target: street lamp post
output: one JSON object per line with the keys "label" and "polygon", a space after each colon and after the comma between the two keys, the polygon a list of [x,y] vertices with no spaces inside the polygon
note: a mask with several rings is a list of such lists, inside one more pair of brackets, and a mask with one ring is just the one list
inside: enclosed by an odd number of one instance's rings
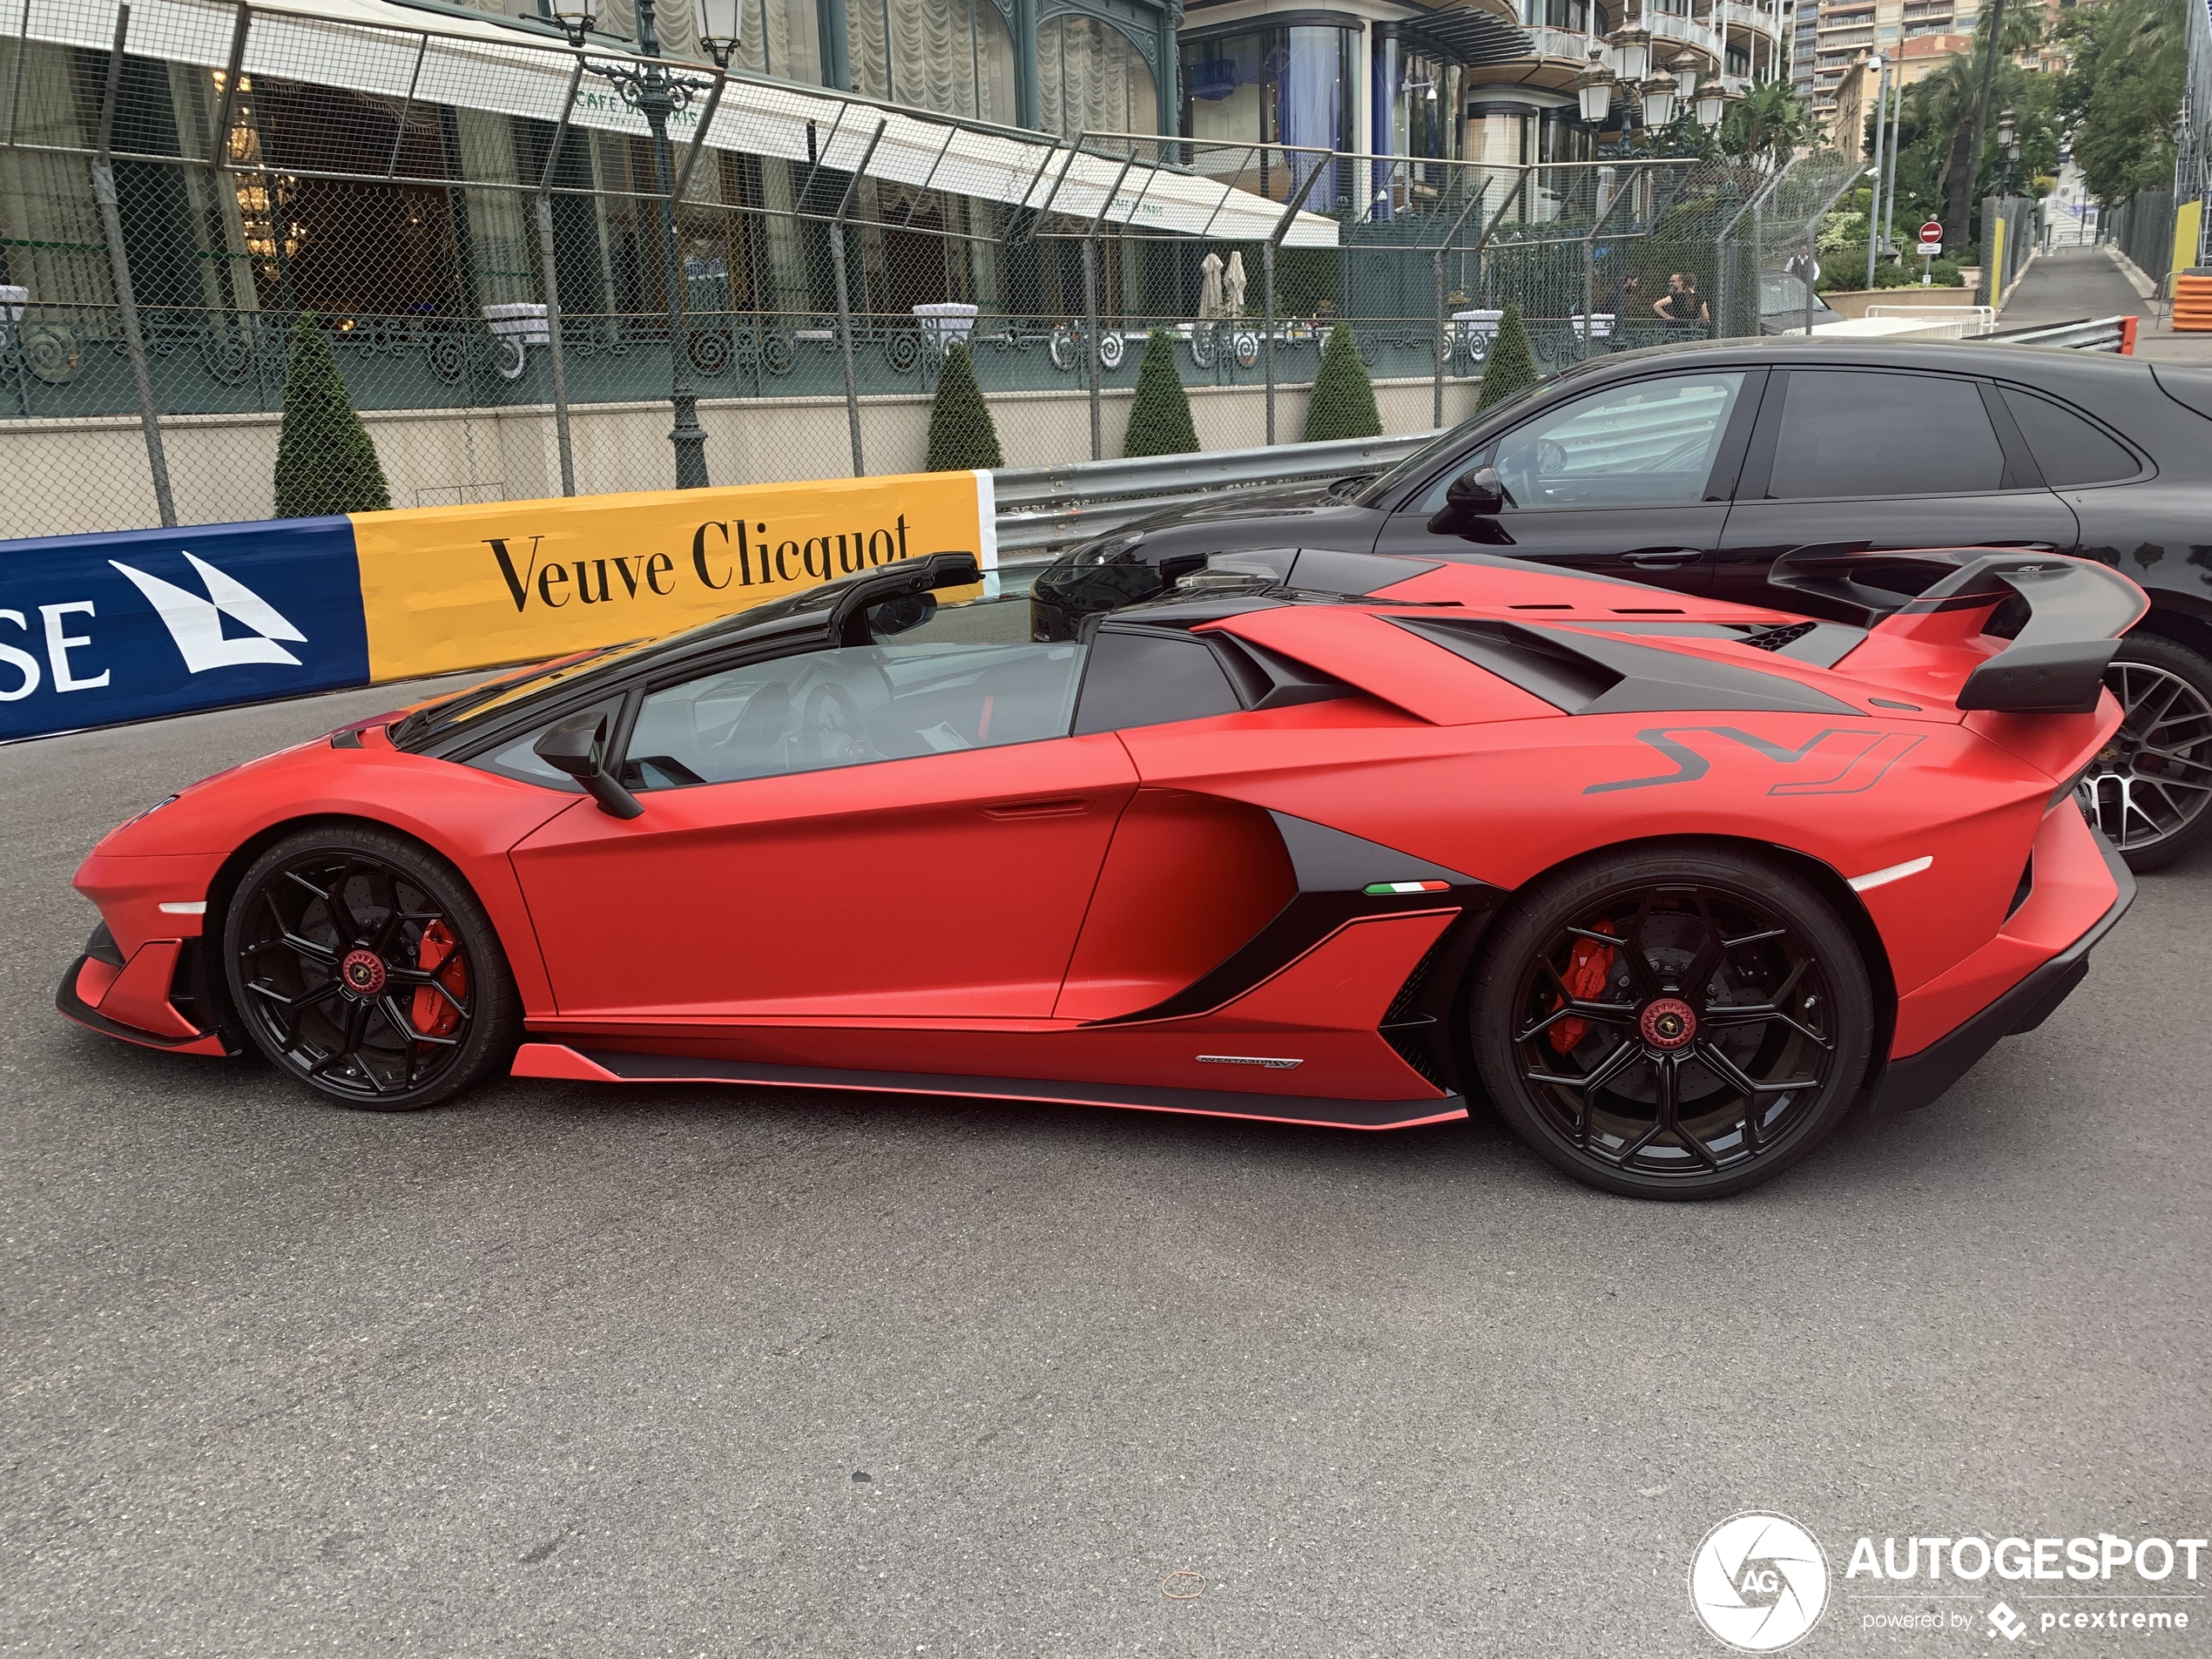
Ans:
{"label": "street lamp post", "polygon": [[1997,193],[2000,199],[2009,195],[2013,185],[2013,171],[2020,155],[2015,112],[2008,107],[2000,112],[1996,137],[2000,163]]}
{"label": "street lamp post", "polygon": [[[674,419],[669,437],[675,452],[676,488],[704,489],[710,484],[705,456],[705,435],[697,418],[697,395],[691,383],[685,274],[675,217],[673,152],[667,129],[671,115],[689,106],[695,94],[716,84],[709,79],[677,73],[658,61],[644,64],[587,64],[587,72],[613,84],[624,102],[644,116],[651,135],[657,185],[671,366],[670,397]],[[597,17],[586,6],[570,0],[555,7],[554,17],[579,53]],[[710,9],[708,45],[721,64],[736,43],[735,6]],[[658,60],[661,51],[652,0],[637,0],[637,45],[643,58]],[[732,17],[726,31],[714,27],[714,15],[726,10]]]}

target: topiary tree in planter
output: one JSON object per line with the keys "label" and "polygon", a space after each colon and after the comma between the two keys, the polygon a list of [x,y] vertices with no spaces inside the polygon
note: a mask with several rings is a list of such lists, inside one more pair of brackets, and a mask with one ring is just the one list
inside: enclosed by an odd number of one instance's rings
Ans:
{"label": "topiary tree in planter", "polygon": [[1200,448],[1188,398],[1174,361],[1177,336],[1170,330],[1155,327],[1148,336],[1123,442],[1123,455],[1130,457],[1197,452]]}
{"label": "topiary tree in planter", "polygon": [[279,517],[303,517],[388,509],[391,505],[388,483],[369,436],[354,406],[328,343],[313,312],[302,312],[293,325],[278,455],[274,472],[274,514]]}
{"label": "topiary tree in planter", "polygon": [[1349,325],[1339,323],[1332,330],[1325,343],[1309,400],[1303,436],[1305,442],[1312,442],[1380,435],[1380,421],[1372,387]]}
{"label": "topiary tree in planter", "polygon": [[1541,378],[1518,304],[1507,304],[1503,309],[1495,339],[1480,379],[1477,413],[1534,384]]}
{"label": "topiary tree in planter", "polygon": [[925,471],[995,469],[1005,465],[993,418],[976,378],[969,349],[965,343],[954,342],[947,348],[933,404]]}

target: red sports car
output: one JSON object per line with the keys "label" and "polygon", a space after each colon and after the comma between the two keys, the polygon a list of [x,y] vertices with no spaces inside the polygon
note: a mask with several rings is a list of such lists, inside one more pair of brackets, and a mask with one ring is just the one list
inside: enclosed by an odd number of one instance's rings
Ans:
{"label": "red sports car", "polygon": [[104,919],[60,987],[61,1011],[98,1032],[210,1057],[255,1047],[309,1088],[349,1106],[427,1107],[492,1076],[830,1087],[1112,1105],[1371,1129],[1453,1119],[1486,1096],[1538,1151],[1578,1179],[1622,1193],[1688,1198],[1742,1190],[1801,1158],[1857,1102],[1919,1106],[2064,997],[2133,894],[2128,872],[2072,803],[2072,786],[2121,726],[2100,676],[2144,596],[2104,566],[2013,550],[1790,556],[1778,573],[1804,615],[1715,603],[1495,556],[1446,563],[1292,549],[1219,556],[1164,598],[1090,619],[1075,641],[1031,640],[1022,604],[938,603],[979,581],[970,556],[944,553],[831,584],[664,639],[568,658],[352,726],[188,787],[109,834],[75,878]]}

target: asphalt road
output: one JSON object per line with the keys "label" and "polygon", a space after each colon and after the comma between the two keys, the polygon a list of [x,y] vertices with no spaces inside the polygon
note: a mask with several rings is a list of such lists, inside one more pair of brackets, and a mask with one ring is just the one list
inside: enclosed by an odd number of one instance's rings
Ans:
{"label": "asphalt road", "polygon": [[[2200,1652],[2212,1611],[2201,1582],[2188,1636],[1876,1636],[1859,1623],[1868,1582],[1839,1577],[1856,1534],[2204,1535],[2212,1527],[2207,1403],[2212,860],[2151,880],[2082,988],[2040,1032],[2008,1041],[1938,1106],[1898,1123],[1849,1126],[1801,1170],[1741,1200],[1676,1207],[1595,1196],[1555,1176],[1490,1119],[1379,1136],[1119,1113],[868,1096],[508,1082],[433,1114],[385,1118],[317,1106],[258,1064],[175,1058],[106,1042],[57,1018],[52,988],[95,919],[66,878],[98,833],[180,782],[398,699],[390,691],[316,699],[0,749],[4,1156],[5,1483],[0,1487],[0,1643],[23,1655],[1720,1655],[1691,1616],[1684,1579],[1696,1541],[1732,1511],[1777,1508],[1824,1541],[1837,1599],[1801,1652]],[[914,902],[961,903],[957,886],[933,880]]]}

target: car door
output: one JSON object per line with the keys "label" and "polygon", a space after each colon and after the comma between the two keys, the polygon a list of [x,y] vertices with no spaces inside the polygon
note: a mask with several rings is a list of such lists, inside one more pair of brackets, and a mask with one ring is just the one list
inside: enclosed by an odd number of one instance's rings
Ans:
{"label": "car door", "polygon": [[[1683,371],[1613,385],[1537,413],[1431,481],[1384,524],[1374,550],[1377,553],[1445,557],[1474,545],[1580,570],[1698,592],[1707,588],[1765,371],[1748,368]],[[1507,502],[1498,513],[1471,521],[1441,514],[1453,478],[1485,464],[1496,469]]]}
{"label": "car door", "polygon": [[2074,515],[2041,481],[2032,456],[1993,387],[1973,376],[1851,368],[1791,368],[1772,371],[1721,545],[1715,586],[1716,597],[1743,604],[1791,607],[1791,597],[1765,580],[1774,559],[1795,547],[1826,543],[1872,550],[1985,544],[2071,551],[2078,540]]}
{"label": "car door", "polygon": [[1042,1017],[1049,1015],[1113,826],[1136,780],[1126,751],[1112,734],[1069,735],[1083,646],[951,641],[842,647],[707,670],[644,690],[625,741],[624,778],[644,810],[624,821],[582,801],[523,841],[513,853],[562,1016],[651,1022],[741,1017]]}

